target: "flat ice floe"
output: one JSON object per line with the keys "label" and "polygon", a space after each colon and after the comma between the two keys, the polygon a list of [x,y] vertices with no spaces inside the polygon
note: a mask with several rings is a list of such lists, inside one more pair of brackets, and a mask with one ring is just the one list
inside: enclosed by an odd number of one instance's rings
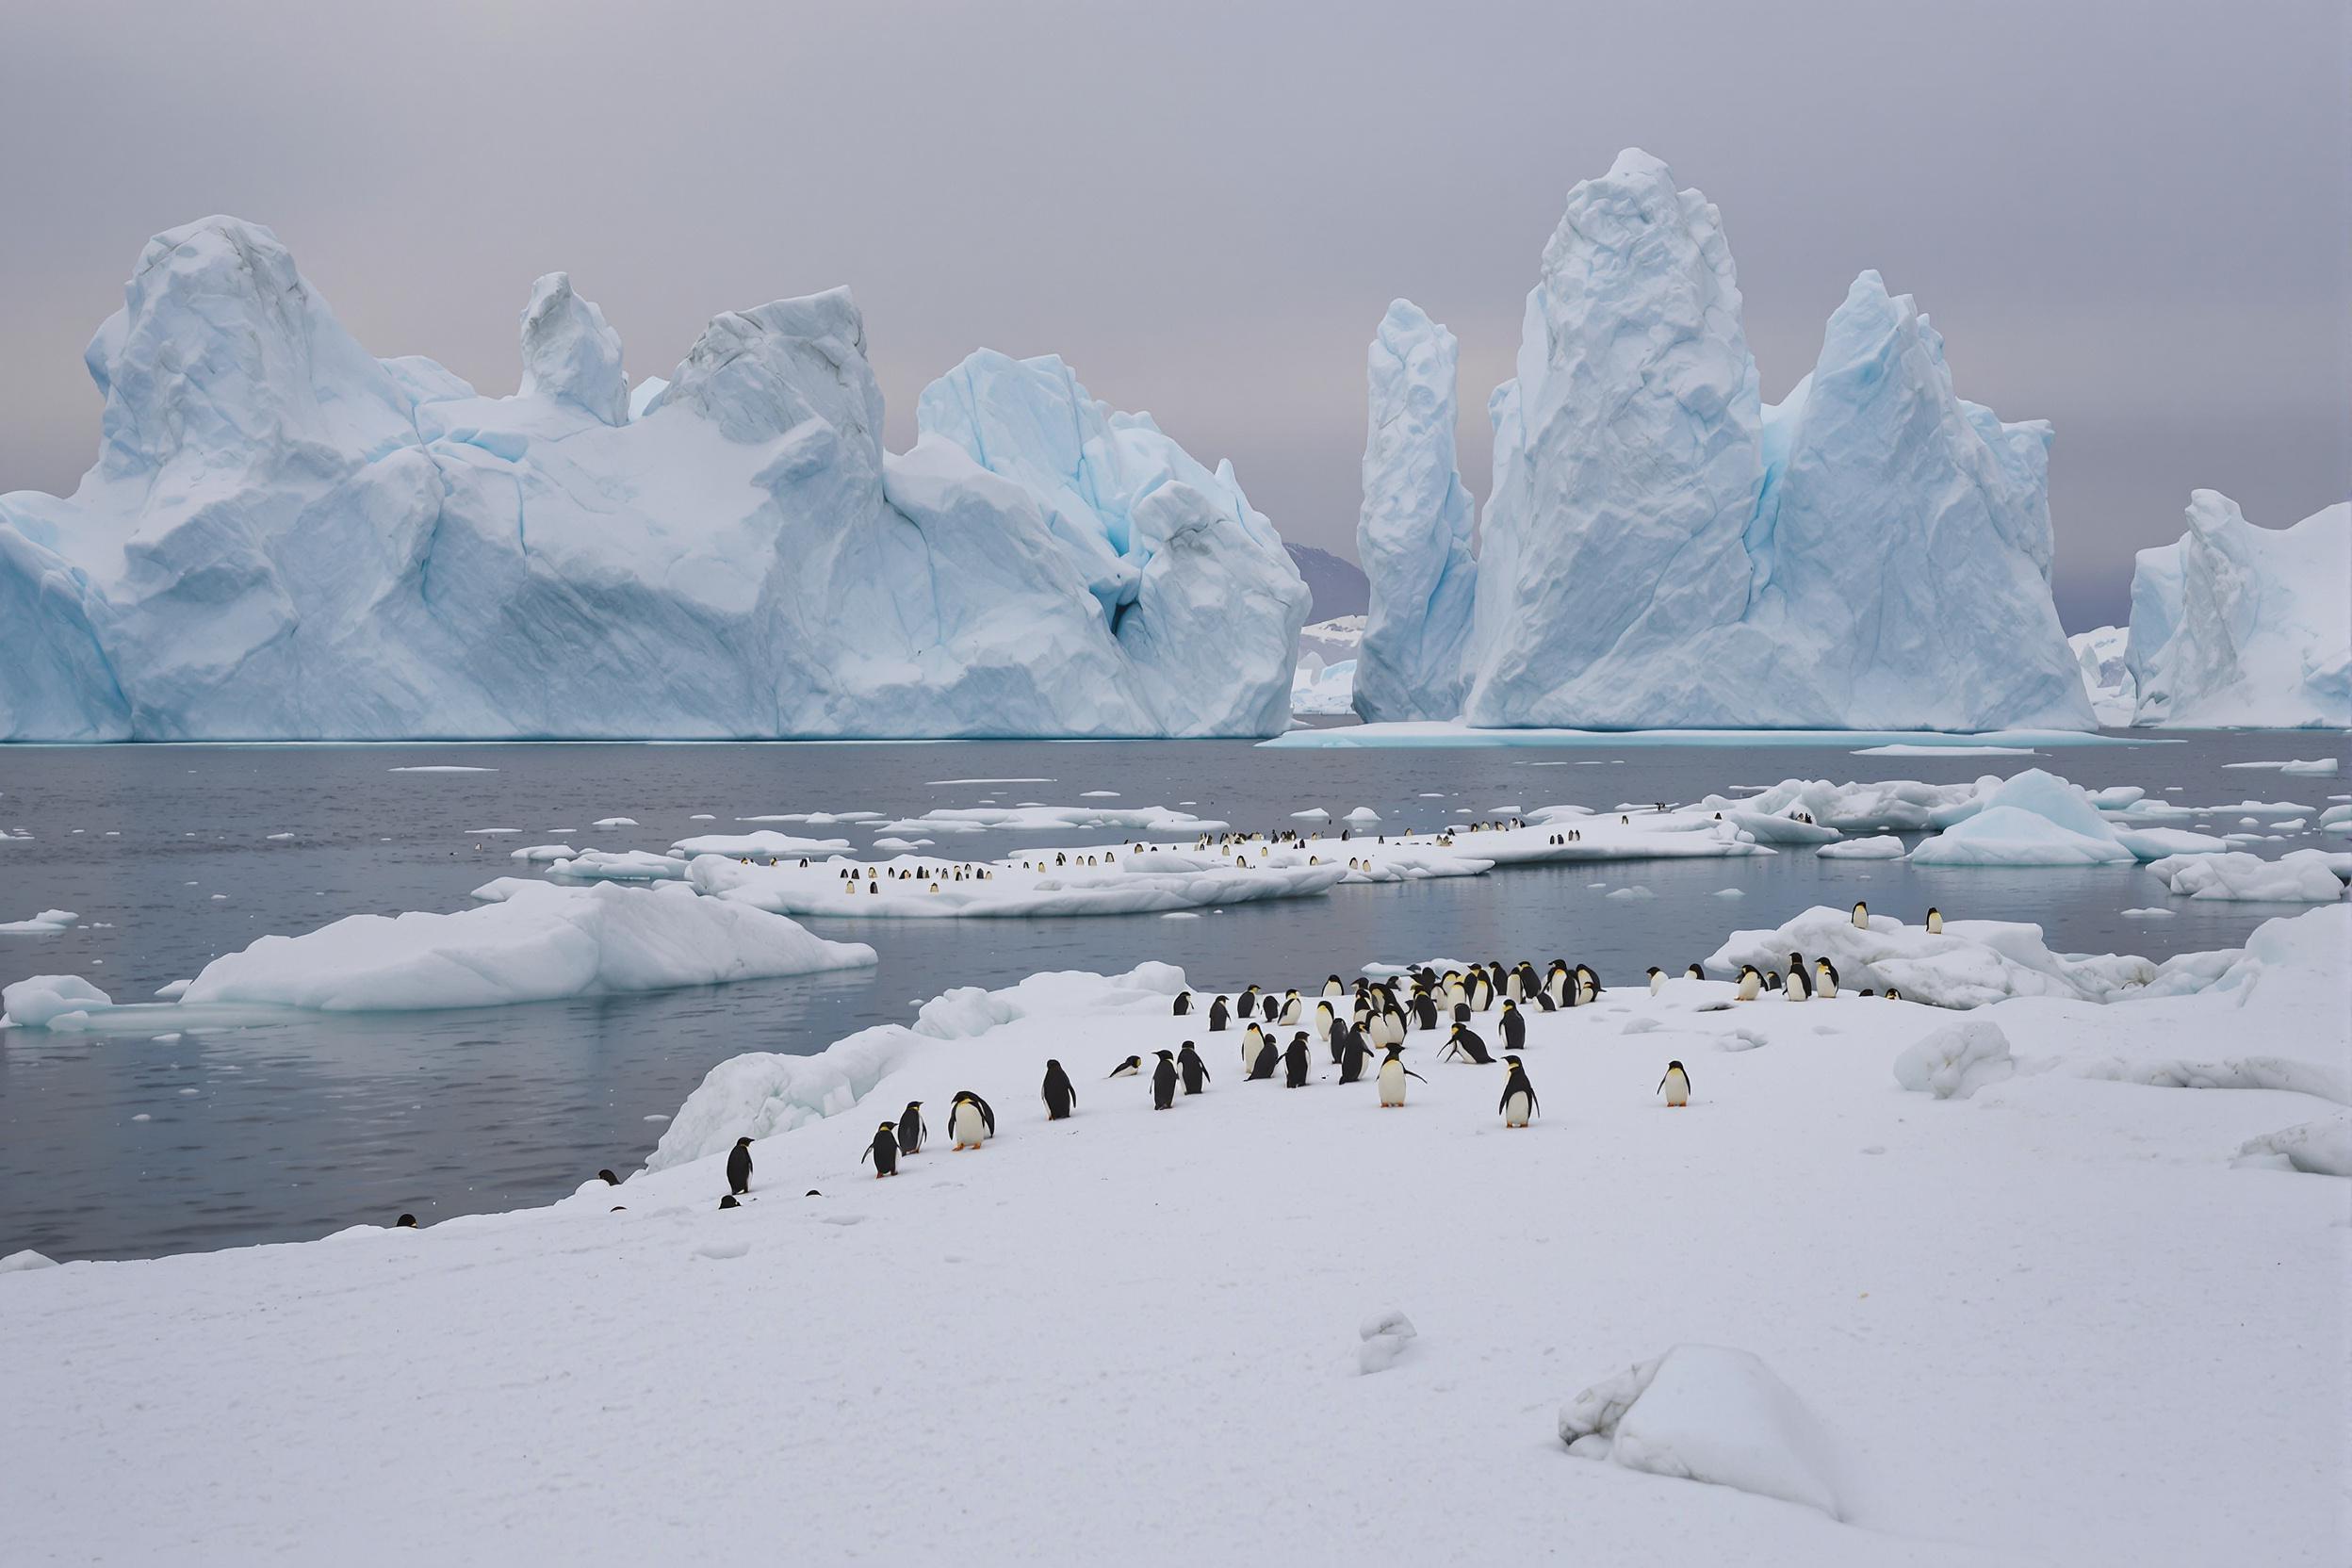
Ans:
{"label": "flat ice floe", "polygon": [[[2108,1006],[2029,996],[1968,1015],[2001,1029],[2017,1070],[1952,1102],[1900,1091],[1893,1064],[1954,1015],[1878,999],[1732,1004],[1722,981],[1608,989],[1592,1006],[1529,1018],[1526,1062],[1542,1102],[1531,1129],[1500,1126],[1500,1070],[1444,1064],[1416,1031],[1408,1105],[1383,1112],[1371,1083],[1340,1086],[1318,1051],[1306,1087],[1238,1083],[1234,1044],[1169,1011],[1177,986],[1319,985],[1317,975],[1062,974],[934,998],[912,1027],[863,1032],[815,1056],[743,1056],[714,1070],[670,1124],[660,1167],[537,1210],[140,1263],[74,1265],[0,1279],[11,1428],[10,1549],[29,1560],[180,1560],[189,1539],[358,1560],[616,1560],[751,1551],[778,1528],[775,1488],[741,1484],[743,1455],[789,1454],[792,1550],[810,1560],[919,1554],[942,1525],[1052,1560],[1530,1561],[1568,1541],[1581,1559],[1827,1565],[2332,1561],[2348,1370],[2328,1337],[2246,1326],[2334,1324],[2347,1259],[2341,1184],[2322,1175],[2337,1107],[2306,1092],[2167,1088],[2087,1074],[2091,1063],[2250,1054],[2341,1062],[2345,909],[2268,923],[2197,992]],[[1678,1395],[1662,1366],[1613,1406],[1608,1463],[1573,1456],[1560,1416],[1610,1373],[1721,1346]],[[1116,1062],[1196,1039],[1214,1081],[1164,1114]],[[877,1120],[922,1100],[933,1141],[885,1182],[859,1162]],[[1281,1455],[1311,1455],[1315,1502],[1231,1508]],[[946,1103],[964,1088],[992,1102],[998,1132],[978,1153],[945,1150]],[[1044,1059],[1061,1060],[1080,1095],[1075,1118],[1049,1123],[1036,1095]],[[723,1151],[755,1137],[748,1200],[721,1213]],[[1693,1104],[1666,1110],[1653,1089],[1669,1057],[1690,1070]],[[1378,1376],[1362,1376],[1365,1344],[1418,1330]],[[1137,1434],[1182,1434],[1168,1462],[1137,1466]],[[521,1494],[564,1494],[565,1507],[516,1511]]]}
{"label": "flat ice floe", "polygon": [[1344,863],[1233,866],[1211,853],[1135,851],[1124,843],[1109,850],[1111,863],[1057,867],[1040,873],[1001,863],[950,862],[940,858],[901,854],[888,860],[857,862],[879,874],[872,879],[842,876],[848,862],[829,861],[808,865],[748,865],[724,857],[701,856],[690,863],[689,879],[694,889],[717,900],[793,915],[907,919],[1110,914],[1155,912],[1323,894],[1348,875]]}
{"label": "flat ice floe", "polygon": [[2273,861],[2245,852],[2164,858],[2149,865],[2175,895],[2193,899],[2251,902],[2329,903],[2344,898],[2346,878],[2352,878],[2352,854],[2333,854],[2314,849],[2294,850]]}
{"label": "flat ice floe", "polygon": [[59,909],[45,909],[27,919],[10,922],[0,922],[0,934],[33,935],[52,935],[63,932],[74,926],[80,918],[76,912]]}

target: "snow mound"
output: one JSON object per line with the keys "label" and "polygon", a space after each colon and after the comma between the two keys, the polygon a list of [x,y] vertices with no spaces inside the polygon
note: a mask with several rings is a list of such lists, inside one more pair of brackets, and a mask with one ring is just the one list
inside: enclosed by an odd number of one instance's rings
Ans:
{"label": "snow mound", "polygon": [[2138,552],[2132,580],[2129,664],[2136,688],[2135,725],[2198,727],[2352,727],[2352,503],[2339,502],[2285,530],[2258,529],[2246,520],[2236,503],[2214,490],[2193,490],[2184,536],[2173,545]]}
{"label": "snow mound", "polygon": [[2342,1112],[2248,1139],[2240,1151],[2240,1161],[2277,1161],[2296,1171],[2352,1178],[2352,1112]]}
{"label": "snow mound", "polygon": [[1707,1482],[1818,1510],[1835,1519],[1843,1517],[1830,1441],[1804,1402],[1755,1355],[1740,1349],[1686,1343],[1587,1389],[1561,1409],[1559,1434],[1574,1454],[1657,1475]]}
{"label": "snow mound", "polygon": [[[1573,188],[1526,302],[1516,372],[1489,400],[1495,452],[1468,637],[1462,644],[1463,720],[1483,727],[1886,728],[1978,731],[2015,726],[2087,730],[2095,721],[2051,598],[2047,423],[2010,424],[1956,396],[1939,335],[1913,302],[1863,271],[1829,321],[1816,367],[1779,406],[1763,405],[1731,254],[1717,210],[1655,157],[1629,148],[1607,173]],[[1436,490],[1406,484],[1401,469],[1437,466],[1434,440],[1367,457],[1366,509],[1396,547],[1364,554],[1396,645],[1442,653],[1459,612],[1429,586],[1471,576],[1452,529],[1415,501],[1389,525],[1390,498]],[[1409,376],[1432,406],[1446,404],[1434,354]],[[1373,422],[1380,424],[1390,387],[1375,373]],[[1426,677],[1446,692],[1449,671]]]}
{"label": "snow mound", "polygon": [[617,335],[561,272],[539,279],[522,316],[520,391],[488,398],[429,359],[376,360],[352,338],[266,227],[216,216],[155,236],[85,357],[105,402],[99,459],[70,498],[25,491],[0,497],[0,616],[12,645],[0,668],[0,740],[1277,735],[1283,727],[1306,589],[1270,524],[1249,505],[1228,464],[1209,471],[1142,416],[1108,411],[1058,362],[977,353],[922,395],[914,449],[890,455],[861,314],[846,289],[718,314],[656,391],[629,391]]}
{"label": "snow mound", "polygon": [[1358,1365],[1360,1373],[1368,1374],[1383,1370],[1396,1364],[1417,1336],[1417,1331],[1403,1312],[1392,1309],[1368,1315],[1359,1326]]}
{"label": "snow mound", "polygon": [[2302,848],[2270,861],[2244,851],[2189,856],[2174,855],[2153,861],[2148,869],[2163,878],[2174,895],[2202,900],[2329,903],[2344,897],[2344,868],[2352,857]]}
{"label": "snow mound", "polygon": [[403,1010],[505,1004],[588,994],[632,992],[789,975],[870,965],[876,960],[871,946],[821,939],[791,921],[737,904],[702,898],[678,884],[644,890],[602,883],[580,887],[514,881],[502,901],[458,912],[351,916],[299,937],[269,936],[206,965],[182,997],[183,1004],[268,1004],[321,1011]]}
{"label": "snow mound", "polygon": [[56,1261],[34,1250],[26,1249],[0,1257],[0,1274],[22,1272],[58,1266]]}
{"label": "snow mound", "polygon": [[1867,859],[1895,859],[1903,858],[1905,851],[1901,839],[1889,835],[1882,835],[1824,844],[1816,852],[1823,858]]}
{"label": "snow mound", "polygon": [[1971,1020],[1949,1027],[1908,1046],[1896,1057],[1892,1072],[1904,1090],[1932,1093],[1936,1099],[1967,1099],[1979,1088],[2010,1076],[2016,1069],[2007,1037],[1995,1023]]}
{"label": "snow mound", "polygon": [[0,988],[0,1020],[20,1028],[46,1028],[57,1019],[112,1005],[111,997],[78,975],[35,975]]}

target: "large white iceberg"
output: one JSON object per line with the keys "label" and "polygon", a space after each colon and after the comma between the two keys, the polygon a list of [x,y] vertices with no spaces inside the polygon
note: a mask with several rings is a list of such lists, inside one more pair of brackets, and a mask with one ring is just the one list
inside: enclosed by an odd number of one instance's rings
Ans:
{"label": "large white iceberg", "polygon": [[[1890,296],[1876,272],[1862,272],[1829,323],[1817,368],[1776,407],[1762,404],[1730,253],[1715,208],[1647,154],[1626,150],[1605,177],[1575,188],[1527,300],[1516,374],[1490,400],[1496,451],[1464,663],[1464,719],[1478,727],[2090,729],[2094,720],[2050,596],[2047,423],[2008,424],[1954,394],[1940,338],[1907,296]],[[1406,571],[1365,549],[1377,603],[1410,604]],[[1410,577],[1429,580],[1451,532],[1425,527]]]}
{"label": "large white iceberg", "polygon": [[888,455],[860,314],[845,289],[718,315],[662,386],[630,394],[615,333],[560,272],[538,280],[523,318],[521,391],[488,399],[429,359],[374,359],[347,334],[270,230],[214,217],[156,237],[85,358],[106,401],[100,458],[70,498],[25,491],[0,498],[0,618],[11,654],[0,666],[0,740],[624,736],[1272,735],[1282,730],[1306,592],[1271,526],[1249,507],[1228,466],[1209,473],[1141,416],[1111,414],[1057,363],[977,354],[923,395],[914,449]]}
{"label": "large white iceberg", "polygon": [[2128,658],[2130,629],[2103,626],[2069,636],[2068,644],[2075,653],[2087,697],[2101,727],[2129,727],[2133,721],[2135,710],[2134,683]]}
{"label": "large white iceberg", "polygon": [[1354,709],[1372,721],[1443,719],[1460,713],[1463,694],[1463,648],[1470,630],[1477,570],[1471,548],[1473,507],[1455,463],[1458,344],[1453,335],[1407,300],[1392,302],[1368,350],[1369,411],[1357,547],[1372,588],[1356,679]]}
{"label": "large white iceberg", "polygon": [[2135,725],[2201,727],[2352,727],[2352,502],[2339,502],[2285,530],[2258,529],[2246,520],[2236,503],[2217,492],[2198,488],[2187,507],[2188,531],[2177,544],[2137,552],[2132,583],[2128,662],[2136,694]]}

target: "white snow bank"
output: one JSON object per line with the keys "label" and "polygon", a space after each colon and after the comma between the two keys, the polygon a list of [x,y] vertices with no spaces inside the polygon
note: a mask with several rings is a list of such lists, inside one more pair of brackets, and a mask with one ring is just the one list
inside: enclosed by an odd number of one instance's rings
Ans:
{"label": "white snow bank", "polygon": [[2346,867],[2352,858],[2314,849],[2291,851],[2274,861],[2245,852],[2168,857],[2153,861],[2148,869],[2163,878],[2174,895],[2210,901],[2331,903],[2344,897]]}
{"label": "white snow bank", "polygon": [[1969,1019],[1906,1047],[1896,1058],[1892,1071],[1904,1090],[1932,1093],[1936,1099],[1967,1099],[1983,1086],[2007,1078],[2016,1070],[2007,1037],[1996,1024]]}
{"label": "white snow bank", "polygon": [[2342,1112],[2255,1137],[2241,1146],[2241,1161],[2278,1161],[2296,1171],[2352,1178],[2352,1112]]}
{"label": "white snow bank", "polygon": [[79,916],[76,912],[59,909],[44,909],[29,919],[13,922],[0,922],[0,934],[43,935],[63,932],[78,922]]}
{"label": "white snow bank", "polygon": [[1408,1316],[1400,1311],[1391,1309],[1367,1315],[1359,1325],[1358,1365],[1360,1373],[1368,1374],[1387,1369],[1400,1359],[1417,1336],[1417,1331]]}
{"label": "white snow bank", "polygon": [[1753,1353],[1728,1348],[1685,1344],[1580,1392],[1560,1411],[1558,1432],[1572,1453],[1653,1474],[1702,1481],[1814,1508],[1835,1519],[1843,1517],[1830,1441],[1804,1402]]}
{"label": "white snow bank", "polygon": [[77,975],[35,975],[0,988],[0,1021],[24,1028],[43,1028],[58,1018],[112,1005],[110,996]]}
{"label": "white snow bank", "polygon": [[36,1250],[25,1249],[0,1257],[0,1274],[16,1273],[58,1266],[55,1261]]}

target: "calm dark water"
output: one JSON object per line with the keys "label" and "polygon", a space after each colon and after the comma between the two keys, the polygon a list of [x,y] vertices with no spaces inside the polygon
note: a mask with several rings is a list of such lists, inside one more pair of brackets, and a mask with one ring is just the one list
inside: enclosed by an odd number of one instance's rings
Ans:
{"label": "calm dark water", "polygon": [[[549,1200],[596,1171],[639,1164],[709,1066],[743,1050],[812,1052],[858,1027],[911,1019],[913,1004],[953,985],[1002,986],[1042,968],[1116,969],[1162,958],[1216,986],[1302,982],[1372,959],[1568,954],[1620,980],[1705,956],[1735,927],[1769,925],[1819,902],[2041,922],[2057,948],[2151,955],[2234,944],[2278,907],[2168,901],[2153,875],[2135,869],[1996,872],[1827,859],[1796,849],[1750,860],[1527,870],[1415,885],[1346,889],[1324,900],[1240,906],[1200,919],[808,923],[825,935],[872,940],[882,959],[873,972],[639,996],[436,1013],[335,1017],[164,1040],[0,1029],[0,1253],[29,1246],[57,1258],[121,1257],[309,1236],[413,1210],[424,1220]],[[302,932],[349,913],[461,908],[520,843],[652,849],[761,813],[1078,801],[1086,790],[1266,827],[1306,807],[1374,806],[1391,825],[1424,826],[1501,807],[1686,799],[1789,776],[1951,781],[2042,765],[2090,787],[2134,783],[2188,804],[2291,800],[2322,807],[2346,781],[2222,769],[2227,761],[2343,754],[2341,735],[2198,735],[2017,758],[1861,757],[1848,747],[1615,745],[1550,749],[1270,751],[1239,743],[0,748],[0,825],[34,835],[0,845],[0,922],[62,906],[85,923],[61,936],[0,936],[0,984],[42,972],[78,973],[129,1002],[264,934]],[[1001,854],[1015,844],[994,834],[953,841],[956,853]],[[490,774],[399,774],[394,767],[442,762],[495,768]],[[1646,886],[1656,898],[1605,902],[1592,884]],[[2122,908],[2170,903],[2173,920],[2124,919]],[[2259,847],[2351,846],[2336,834]],[[497,825],[523,834],[484,841],[467,830]],[[588,825],[619,815],[643,825],[611,831]],[[999,786],[937,780],[1052,779]]]}

